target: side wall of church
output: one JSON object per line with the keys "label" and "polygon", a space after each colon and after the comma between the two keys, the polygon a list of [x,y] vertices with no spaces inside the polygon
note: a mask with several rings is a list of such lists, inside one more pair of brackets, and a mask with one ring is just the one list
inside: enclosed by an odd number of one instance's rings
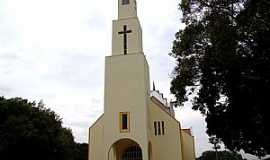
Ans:
{"label": "side wall of church", "polygon": [[104,124],[103,116],[101,116],[96,122],[96,123],[92,125],[89,129],[89,149],[88,160],[104,160],[105,157],[104,156],[103,149],[104,151],[104,135],[103,122]]}
{"label": "side wall of church", "polygon": [[[149,152],[154,153],[151,160],[182,160],[181,141],[180,133],[179,132],[181,128],[179,122],[173,118],[167,113],[160,108],[157,104],[151,100],[150,99],[149,114],[150,112],[149,121],[151,136],[150,140],[152,151]],[[162,133],[162,129],[161,131],[161,135],[155,135],[155,131],[154,122],[161,122],[163,121],[164,123],[164,136]]]}
{"label": "side wall of church", "polygon": [[184,131],[181,131],[182,140],[183,146],[183,159],[186,160],[194,160],[196,159],[195,150],[194,141],[194,137]]}

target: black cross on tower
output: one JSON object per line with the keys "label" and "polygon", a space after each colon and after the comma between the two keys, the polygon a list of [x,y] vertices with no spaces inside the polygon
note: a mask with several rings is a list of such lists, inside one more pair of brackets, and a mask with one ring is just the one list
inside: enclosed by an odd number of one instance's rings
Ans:
{"label": "black cross on tower", "polygon": [[127,25],[124,25],[123,27],[123,31],[117,33],[119,34],[123,34],[124,36],[124,44],[123,42],[124,50],[124,55],[128,54],[127,53],[127,35],[128,33],[132,33],[132,30],[127,30]]}

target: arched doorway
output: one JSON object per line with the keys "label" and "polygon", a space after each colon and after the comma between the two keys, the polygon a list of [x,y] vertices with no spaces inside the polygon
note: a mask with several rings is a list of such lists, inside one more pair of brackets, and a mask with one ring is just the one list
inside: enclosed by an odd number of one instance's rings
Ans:
{"label": "arched doorway", "polygon": [[110,150],[108,154],[109,156],[109,160],[143,160],[142,156],[142,152],[141,148],[138,143],[130,139],[122,139],[116,142],[112,145]]}

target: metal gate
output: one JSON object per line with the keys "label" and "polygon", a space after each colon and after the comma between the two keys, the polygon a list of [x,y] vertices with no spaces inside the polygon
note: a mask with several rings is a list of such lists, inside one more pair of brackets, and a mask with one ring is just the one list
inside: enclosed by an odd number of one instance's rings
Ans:
{"label": "metal gate", "polygon": [[122,160],[142,160],[142,151],[140,147],[138,146],[132,146],[134,147],[130,147],[127,149],[126,150],[123,154],[122,156]]}

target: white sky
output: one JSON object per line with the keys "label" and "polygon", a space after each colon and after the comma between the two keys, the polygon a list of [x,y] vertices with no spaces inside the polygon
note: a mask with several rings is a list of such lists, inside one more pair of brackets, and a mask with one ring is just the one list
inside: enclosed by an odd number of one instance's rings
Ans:
{"label": "white sky", "polygon": [[[0,96],[11,97],[21,97],[37,101],[43,99],[44,103],[63,118],[64,126],[72,128],[76,141],[81,142],[87,142],[88,128],[103,112],[104,57],[111,54],[111,21],[117,17],[117,0],[39,0],[0,0]],[[150,70],[151,80],[155,80],[156,87],[168,97],[174,97],[169,93],[170,83],[170,76],[175,64],[174,59],[167,55],[170,51],[175,32],[184,25],[180,23],[180,12],[177,10],[179,1],[175,0],[158,1],[154,0],[138,0],[138,13],[143,28],[144,50],[150,66]],[[185,108],[177,109],[176,114],[177,119],[181,121],[182,127],[188,128],[192,127],[195,136],[197,156],[210,148],[205,130],[205,125],[204,120],[199,113],[191,110],[191,103],[187,103]]]}

